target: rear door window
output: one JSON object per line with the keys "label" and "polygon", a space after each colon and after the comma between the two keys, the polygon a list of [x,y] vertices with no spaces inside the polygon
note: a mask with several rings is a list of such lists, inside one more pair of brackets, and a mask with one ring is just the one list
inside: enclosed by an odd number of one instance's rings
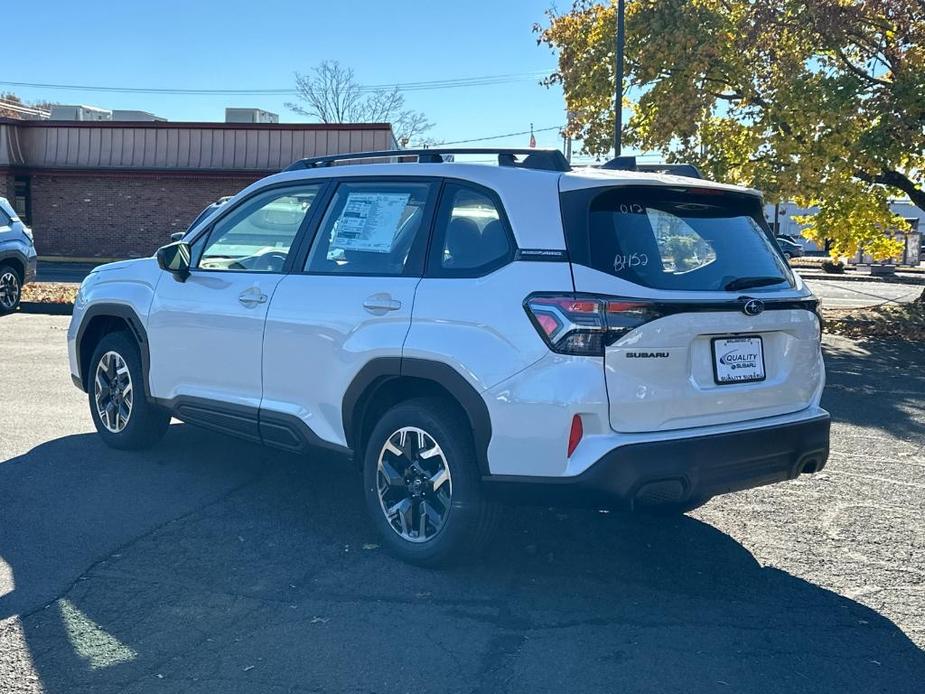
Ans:
{"label": "rear door window", "polygon": [[793,284],[792,274],[774,243],[764,221],[760,201],[755,197],[711,190],[693,191],[682,188],[630,188],[581,190],[562,194],[569,251],[573,261],[637,284],[656,289],[695,291],[718,291],[762,287],[787,287]]}
{"label": "rear door window", "polygon": [[462,277],[475,277],[487,274],[504,265],[513,258],[513,247],[510,230],[498,204],[488,191],[457,183],[448,183],[445,187],[437,217],[428,274],[435,276]]}

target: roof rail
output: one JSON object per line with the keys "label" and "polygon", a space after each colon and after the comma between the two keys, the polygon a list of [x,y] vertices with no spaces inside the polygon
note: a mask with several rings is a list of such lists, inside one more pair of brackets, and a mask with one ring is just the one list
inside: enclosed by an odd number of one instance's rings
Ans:
{"label": "roof rail", "polygon": [[637,163],[635,156],[621,156],[610,160],[601,166],[601,169],[635,171],[653,173],[662,173],[699,179],[703,179],[703,175],[695,165],[683,163],[675,164],[665,163],[661,164],[651,163]]}
{"label": "roof rail", "polygon": [[[294,162],[283,171],[289,171],[327,167],[339,162],[367,159],[396,158],[417,157],[417,163],[444,163],[446,155],[497,155],[499,166],[563,172],[571,170],[569,163],[561,151],[554,149],[519,148],[428,148],[426,149],[402,149],[347,153],[302,159]],[[515,156],[525,157],[520,161],[515,160]]]}

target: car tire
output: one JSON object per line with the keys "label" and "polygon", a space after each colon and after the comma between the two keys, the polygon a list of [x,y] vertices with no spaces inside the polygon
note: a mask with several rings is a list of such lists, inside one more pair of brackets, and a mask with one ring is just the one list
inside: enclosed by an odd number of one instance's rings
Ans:
{"label": "car tire", "polygon": [[11,265],[7,264],[0,264],[0,314],[10,313],[17,309],[21,300],[22,284],[23,279],[18,270]]}
{"label": "car tire", "polygon": [[407,562],[427,566],[442,566],[470,558],[487,547],[497,522],[498,505],[486,498],[482,489],[470,427],[462,414],[448,402],[432,398],[421,398],[397,405],[386,413],[374,427],[366,443],[363,465],[365,493],[368,512],[386,547],[397,557]]}
{"label": "car tire", "polygon": [[150,447],[162,438],[170,423],[170,414],[152,403],[145,397],[144,380],[145,376],[137,343],[132,337],[123,332],[105,334],[98,344],[91,359],[87,377],[87,387],[91,414],[95,427],[106,445],[119,450],[138,450]]}

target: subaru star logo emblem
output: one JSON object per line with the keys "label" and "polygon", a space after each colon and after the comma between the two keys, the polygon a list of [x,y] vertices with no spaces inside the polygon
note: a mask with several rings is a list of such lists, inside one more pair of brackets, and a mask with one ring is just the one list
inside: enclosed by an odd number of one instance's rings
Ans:
{"label": "subaru star logo emblem", "polygon": [[749,299],[744,305],[742,310],[747,315],[752,316],[756,316],[762,313],[764,309],[764,304],[762,301],[755,299]]}

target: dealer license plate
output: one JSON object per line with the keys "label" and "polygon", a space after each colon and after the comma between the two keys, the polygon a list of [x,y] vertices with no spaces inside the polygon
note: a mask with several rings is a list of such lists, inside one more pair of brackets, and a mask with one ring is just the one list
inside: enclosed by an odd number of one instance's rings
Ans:
{"label": "dealer license plate", "polygon": [[712,339],[715,382],[721,385],[762,381],[766,378],[763,350],[763,343],[760,335],[750,337],[721,337]]}

